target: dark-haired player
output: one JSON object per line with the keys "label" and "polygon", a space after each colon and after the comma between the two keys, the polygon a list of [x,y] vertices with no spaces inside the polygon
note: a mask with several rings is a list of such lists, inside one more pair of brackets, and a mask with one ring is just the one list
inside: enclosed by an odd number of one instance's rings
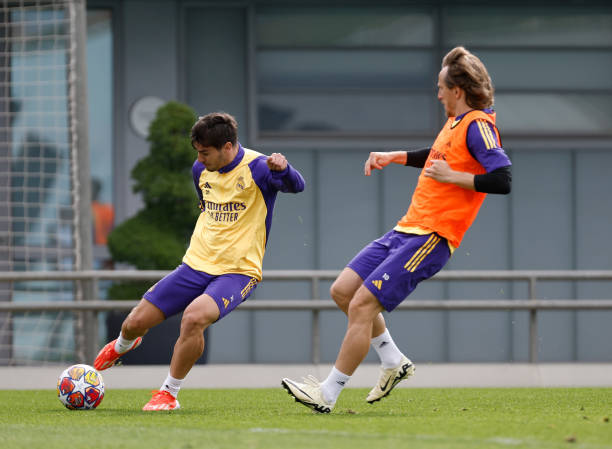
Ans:
{"label": "dark-haired player", "polygon": [[192,169],[195,187],[200,201],[201,212],[181,265],[150,288],[124,321],[119,337],[105,346],[99,353],[94,363],[96,369],[103,370],[112,367],[120,356],[140,345],[143,337],[148,330],[172,315],[183,312],[179,337],[175,345],[168,376],[160,389],[142,409],[146,411],[179,409],[179,403],[176,398],[184,379],[203,352],[205,343],[203,333],[207,327],[225,316],[246,300],[261,279],[263,257],[270,230],[275,199],[279,191],[296,193],[304,190],[304,178],[290,165],[282,154],[276,153],[266,156],[241,146],[237,139],[237,123],[231,115],[224,113],[211,113],[198,119],[191,131],[192,144],[198,155]]}

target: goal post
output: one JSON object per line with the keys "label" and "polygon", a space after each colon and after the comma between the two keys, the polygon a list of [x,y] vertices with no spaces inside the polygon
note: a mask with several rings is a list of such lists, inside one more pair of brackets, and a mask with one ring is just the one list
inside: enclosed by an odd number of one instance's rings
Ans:
{"label": "goal post", "polygon": [[[75,209],[74,231],[75,235],[75,270],[91,270],[93,265],[92,232],[91,187],[90,158],[88,140],[88,114],[87,91],[86,51],[87,41],[85,0],[71,0],[69,4],[71,45],[69,80],[69,94],[70,126],[72,161],[72,175]],[[75,324],[77,348],[77,361],[87,363],[93,361],[97,347],[98,322],[96,316],[90,312],[81,312]],[[91,281],[81,280],[76,283],[76,301],[94,300],[94,289]]]}

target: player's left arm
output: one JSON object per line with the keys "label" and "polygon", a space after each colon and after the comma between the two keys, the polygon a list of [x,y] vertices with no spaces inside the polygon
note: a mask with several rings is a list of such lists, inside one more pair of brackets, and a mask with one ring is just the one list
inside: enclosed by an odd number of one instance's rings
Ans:
{"label": "player's left arm", "polygon": [[485,121],[474,121],[469,126],[467,138],[467,146],[472,155],[485,169],[487,173],[475,175],[471,173],[454,171],[445,160],[433,160],[431,166],[425,169],[424,175],[444,183],[451,183],[463,188],[484,193],[507,194],[511,192],[511,162],[501,146],[493,125]]}
{"label": "player's left arm", "polygon": [[298,193],[304,190],[305,182],[301,174],[294,168],[290,165],[285,156],[280,153],[272,153],[266,160],[266,164],[270,171],[270,176],[267,182],[275,189],[284,192]]}

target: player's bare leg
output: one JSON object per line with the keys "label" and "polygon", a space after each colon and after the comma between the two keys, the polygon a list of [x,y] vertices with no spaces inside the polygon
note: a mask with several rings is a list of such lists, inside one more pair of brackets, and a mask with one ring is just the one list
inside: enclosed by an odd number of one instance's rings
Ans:
{"label": "player's bare leg", "polygon": [[142,337],[148,330],[164,321],[165,317],[160,309],[145,299],[141,299],[138,305],[131,311],[122,324],[122,329],[118,338],[110,342],[101,349],[94,362],[94,367],[99,370],[103,370],[111,367],[116,363],[120,356],[138,347],[142,341]]}
{"label": "player's bare leg", "polygon": [[161,310],[146,299],[141,299],[138,305],[131,311],[122,324],[121,332],[124,338],[128,340],[134,340],[138,337],[144,336],[148,330],[164,321],[165,317]]}
{"label": "player's bare leg", "polygon": [[352,375],[369,351],[373,326],[374,321],[383,309],[377,298],[366,288],[362,286],[357,291],[348,308],[348,327],[335,364],[336,369],[347,375]]}
{"label": "player's bare leg", "polygon": [[303,383],[283,377],[281,384],[296,401],[320,413],[330,413],[334,406],[338,396],[350,377],[368,353],[370,344],[373,322],[383,309],[381,304],[365,287],[360,286],[348,306],[349,325],[337,360],[330,374],[324,382],[320,382],[312,376],[305,377]]}
{"label": "player's bare leg", "polygon": [[175,410],[180,408],[180,404],[176,398],[185,378],[197,360],[203,353],[205,343],[203,334],[205,329],[219,318],[220,314],[217,305],[210,295],[203,294],[190,303],[183,313],[179,338],[175,345],[170,367],[170,371],[160,390],[155,390],[151,399],[143,408],[144,411]]}
{"label": "player's bare leg", "polygon": [[[381,361],[380,373],[378,381],[369,393],[366,399],[368,403],[373,403],[388,395],[398,382],[414,374],[414,365],[399,349],[396,345],[388,330],[383,316],[380,312],[373,321],[372,336],[370,343],[377,353]],[[340,309],[347,313],[350,302],[363,281],[359,275],[350,268],[345,268],[334,283],[330,290],[332,297]],[[332,396],[339,394],[339,390],[334,383],[325,381],[322,386],[329,389]]]}
{"label": "player's bare leg", "polygon": [[[355,294],[359,288],[363,284],[363,280],[355,271],[350,268],[346,267],[334,282],[331,287],[330,292],[331,296],[341,310],[348,315],[349,305]],[[373,327],[371,337],[374,338],[384,333],[386,329],[386,324],[383,316],[380,312],[376,317],[373,323]]]}
{"label": "player's bare leg", "polygon": [[[349,325],[345,339],[347,345],[351,345],[355,334],[359,339],[359,353],[346,350],[339,354],[339,359],[326,379],[322,382],[311,376],[299,382],[286,378],[282,379],[282,385],[297,401],[320,413],[329,413],[333,408],[338,396],[350,378],[351,374],[366,356],[370,345],[375,349],[381,361],[381,372],[378,382],[365,399],[371,403],[375,402],[388,395],[392,388],[403,379],[413,374],[414,367],[408,358],[396,346],[386,327],[385,321],[381,313],[383,309],[379,301],[363,285],[363,279],[353,270],[347,267],[343,270],[330,289],[331,296],[341,310],[349,316]],[[371,314],[372,319],[362,320],[362,313]],[[371,329],[368,331],[357,330],[360,325]]]}
{"label": "player's bare leg", "polygon": [[170,368],[170,372],[173,377],[180,379],[185,378],[190,370],[203,352],[205,343],[203,334],[205,329],[219,318],[220,314],[216,303],[211,296],[204,294],[194,300],[184,311],[181,323],[180,335],[175,345]]}

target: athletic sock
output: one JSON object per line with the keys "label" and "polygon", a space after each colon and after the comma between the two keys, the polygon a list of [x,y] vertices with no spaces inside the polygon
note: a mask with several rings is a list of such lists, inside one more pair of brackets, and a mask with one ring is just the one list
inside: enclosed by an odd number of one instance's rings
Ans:
{"label": "athletic sock", "polygon": [[122,334],[121,332],[114,346],[115,351],[119,354],[126,352],[129,349],[136,339],[130,340],[125,339]]}
{"label": "athletic sock", "polygon": [[385,331],[380,335],[371,339],[371,345],[377,353],[381,361],[383,368],[387,369],[396,367],[400,365],[403,355],[394,342],[387,328]]}
{"label": "athletic sock", "polygon": [[159,391],[167,391],[171,394],[176,398],[183,383],[184,379],[178,379],[174,378],[168,373],[167,377]]}
{"label": "athletic sock", "polygon": [[343,388],[349,380],[351,376],[345,374],[336,369],[334,365],[331,371],[327,378],[321,384],[322,395],[325,400],[334,404]]}

